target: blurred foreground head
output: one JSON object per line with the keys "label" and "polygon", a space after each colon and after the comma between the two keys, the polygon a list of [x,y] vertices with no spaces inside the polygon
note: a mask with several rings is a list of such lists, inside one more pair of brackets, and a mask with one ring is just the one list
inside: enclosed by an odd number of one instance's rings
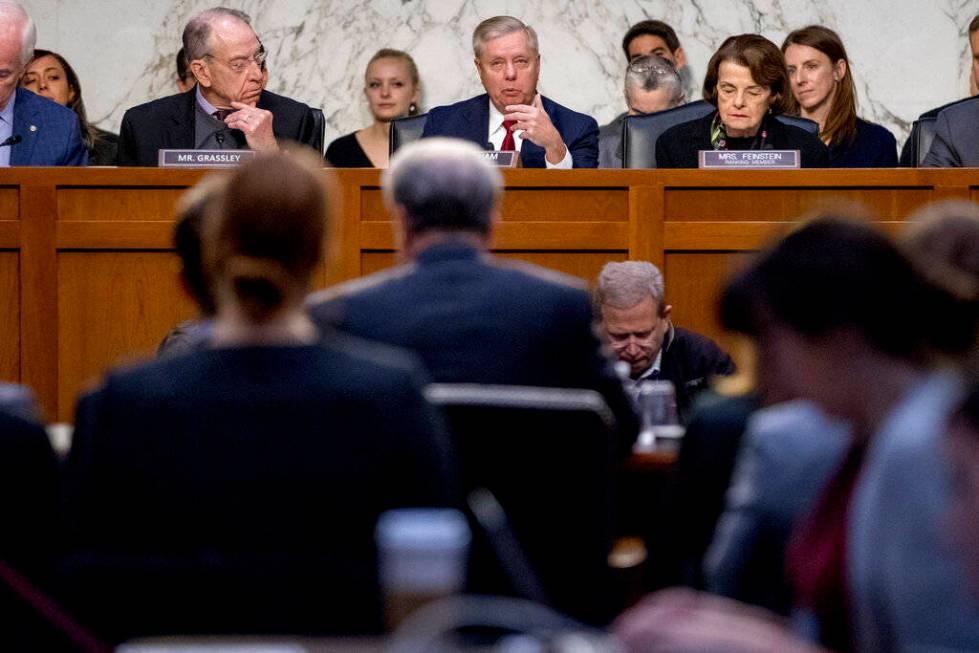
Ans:
{"label": "blurred foreground head", "polygon": [[318,166],[318,160],[299,151],[262,155],[238,168],[228,180],[224,192],[210,207],[203,230],[203,243],[205,270],[211,282],[219,315],[230,310],[249,322],[260,325],[299,307],[308,288],[312,273],[321,260],[329,208],[326,173]]}
{"label": "blurred foreground head", "polygon": [[826,410],[857,421],[866,416],[867,398],[908,373],[925,368],[929,351],[961,349],[966,343],[962,329],[950,329],[947,324],[961,324],[962,306],[948,292],[925,279],[891,240],[864,222],[830,215],[806,223],[762,253],[753,264],[732,279],[722,295],[721,318],[726,328],[752,336],[758,343],[760,375],[788,396],[806,397],[820,403]]}
{"label": "blurred foreground head", "polygon": [[977,348],[977,329],[979,313],[979,205],[969,201],[951,200],[927,205],[910,216],[900,244],[921,274],[934,284],[947,290],[962,304],[962,320],[934,326],[949,328],[948,340],[957,341],[959,346],[945,352],[955,355],[955,362],[965,366],[971,375],[979,374],[979,352]]}
{"label": "blurred foreground head", "polygon": [[481,151],[476,145],[459,140],[444,138],[430,138],[417,141],[399,149],[382,175],[385,203],[401,224],[404,249],[410,257],[430,241],[456,237],[488,243],[502,190],[502,177],[498,170],[480,155]]}

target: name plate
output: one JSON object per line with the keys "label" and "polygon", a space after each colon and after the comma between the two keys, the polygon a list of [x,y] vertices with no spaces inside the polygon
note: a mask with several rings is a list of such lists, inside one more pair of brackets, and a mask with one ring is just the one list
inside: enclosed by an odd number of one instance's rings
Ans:
{"label": "name plate", "polygon": [[235,167],[254,158],[257,154],[254,150],[204,150],[160,149],[158,155],[158,166],[166,168]]}
{"label": "name plate", "polygon": [[799,150],[700,150],[699,155],[699,168],[715,169],[719,168],[724,169],[738,168],[747,169],[795,169],[800,168],[801,159]]}
{"label": "name plate", "polygon": [[515,151],[482,151],[481,156],[489,161],[493,165],[500,167],[507,167],[512,168],[516,167],[519,161],[519,153]]}

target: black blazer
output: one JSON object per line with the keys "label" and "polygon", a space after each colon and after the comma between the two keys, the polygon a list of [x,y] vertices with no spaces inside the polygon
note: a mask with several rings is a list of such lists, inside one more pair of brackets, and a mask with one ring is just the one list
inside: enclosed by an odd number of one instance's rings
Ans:
{"label": "black blazer", "polygon": [[524,263],[503,261],[462,244],[446,243],[429,247],[418,256],[416,262],[353,281],[311,297],[308,312],[320,326],[334,327],[362,338],[396,345],[417,352],[435,382],[525,385],[595,389],[601,392],[618,420],[622,454],[628,453],[639,428],[631,403],[593,331],[590,300],[580,281],[576,285],[567,276]]}
{"label": "black blazer", "polygon": [[[195,116],[196,86],[187,92],[162,98],[131,108],[124,114],[119,137],[117,166],[157,166],[159,149],[193,149],[195,145]],[[307,105],[263,90],[256,107],[273,112],[273,132],[278,140],[289,140],[315,147],[316,138],[315,121],[311,110]]]}
{"label": "black blazer", "polygon": [[[658,168],[699,168],[698,152],[702,150],[711,150],[710,137],[710,129],[714,113],[703,118],[676,125],[663,133],[656,142],[656,160]],[[829,150],[818,137],[800,128],[771,119],[767,123],[768,135],[766,149],[787,150],[796,149],[800,150],[802,168],[829,167]]]}
{"label": "black blazer", "polygon": [[332,337],[320,345],[205,350],[108,375],[102,387],[81,399],[64,483],[65,537],[69,550],[61,568],[69,609],[104,638],[113,642],[141,635],[175,633],[265,633],[373,632],[381,626],[374,540],[375,521],[381,512],[396,507],[457,505],[452,464],[441,422],[420,393],[421,369],[408,355]]}

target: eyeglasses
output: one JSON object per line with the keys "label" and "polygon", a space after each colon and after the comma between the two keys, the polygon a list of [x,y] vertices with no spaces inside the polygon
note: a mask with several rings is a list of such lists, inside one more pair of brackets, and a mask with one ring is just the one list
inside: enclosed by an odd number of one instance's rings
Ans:
{"label": "eyeglasses", "polygon": [[229,62],[223,62],[209,53],[202,56],[211,58],[223,63],[236,74],[242,74],[247,71],[248,67],[253,63],[261,70],[263,69],[269,52],[264,48],[264,45],[260,45],[258,51],[253,55],[249,57],[239,58],[233,60]]}

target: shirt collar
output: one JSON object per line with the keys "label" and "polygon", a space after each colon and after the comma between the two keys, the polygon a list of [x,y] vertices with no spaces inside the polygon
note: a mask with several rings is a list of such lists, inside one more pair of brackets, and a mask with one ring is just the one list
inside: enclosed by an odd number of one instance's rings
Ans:
{"label": "shirt collar", "polygon": [[489,133],[491,136],[503,128],[504,115],[496,108],[491,99],[487,99],[489,106],[489,118],[488,122],[489,128]]}
{"label": "shirt collar", "polygon": [[16,91],[12,93],[8,102],[4,108],[0,112],[0,119],[12,126],[14,119],[14,107],[17,95]]}
{"label": "shirt collar", "polygon": [[205,99],[201,91],[201,87],[198,83],[195,87],[196,100],[199,106],[204,110],[207,115],[212,116],[218,109]]}
{"label": "shirt collar", "polygon": [[637,383],[641,381],[649,378],[654,375],[658,376],[661,369],[662,351],[662,347],[656,357],[652,365],[635,380]]}

